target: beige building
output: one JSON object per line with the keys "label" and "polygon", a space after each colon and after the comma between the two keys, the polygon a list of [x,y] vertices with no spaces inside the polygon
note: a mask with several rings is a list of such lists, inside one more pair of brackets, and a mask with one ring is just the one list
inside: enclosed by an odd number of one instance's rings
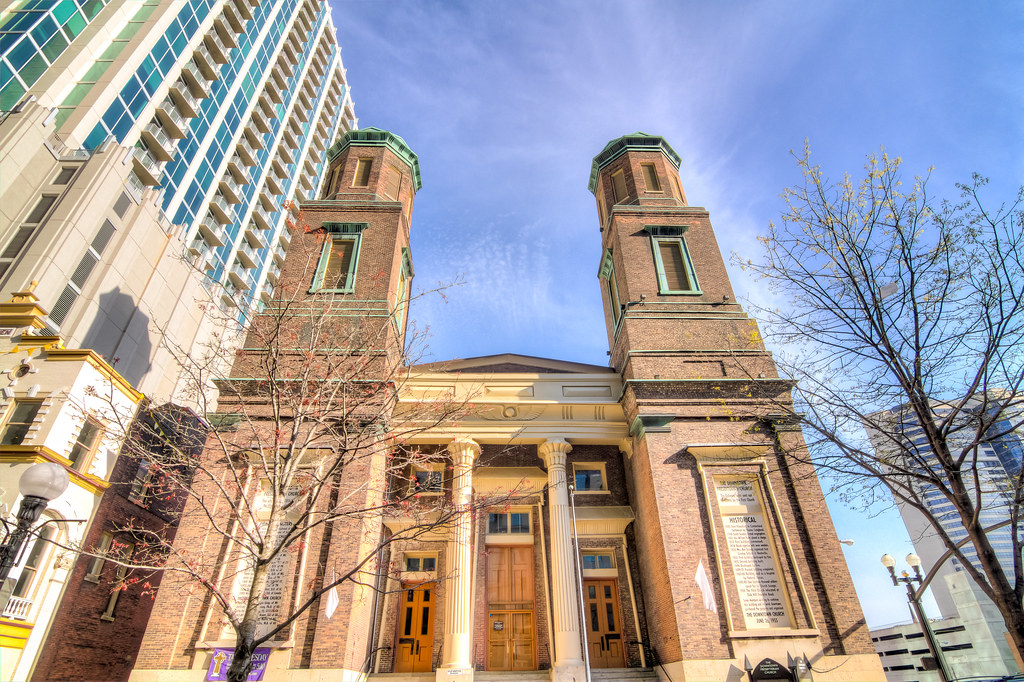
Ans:
{"label": "beige building", "polygon": [[102,0],[87,3],[59,2],[43,7],[19,0],[0,11],[5,42],[0,99],[0,294],[8,295],[37,280],[36,294],[49,310],[48,327],[74,345],[95,349],[138,389],[163,399],[180,396],[175,352],[203,344],[215,333],[232,333],[272,291],[289,244],[286,203],[306,196],[318,186],[327,145],[356,124],[328,5],[319,2],[269,3],[235,0],[189,3],[167,0]]}
{"label": "beige building", "polygon": [[62,548],[81,544],[110,480],[127,426],[143,396],[91,349],[66,348],[61,337],[49,334],[45,323],[47,312],[32,291],[21,291],[0,306],[0,409],[5,416],[0,435],[0,512],[6,516],[17,510],[20,498],[17,483],[22,472],[36,462],[54,462],[68,470],[71,486],[48,506],[9,577],[0,622],[0,678],[4,680],[28,680],[65,589],[74,556]]}

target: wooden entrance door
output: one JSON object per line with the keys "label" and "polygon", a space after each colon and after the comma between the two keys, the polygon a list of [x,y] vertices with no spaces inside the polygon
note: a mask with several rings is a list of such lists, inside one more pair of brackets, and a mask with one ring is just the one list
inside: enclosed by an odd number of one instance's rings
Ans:
{"label": "wooden entrance door", "polygon": [[533,547],[526,545],[516,546],[489,546],[487,552],[487,589],[488,599],[487,670],[536,670],[536,642],[534,612],[534,592]]}
{"label": "wooden entrance door", "polygon": [[535,670],[534,643],[535,639],[534,628],[534,614],[530,612],[498,611],[488,613],[488,649],[487,670]]}
{"label": "wooden entrance door", "polygon": [[621,668],[625,666],[620,613],[618,606],[618,592],[615,580],[584,580],[585,606],[588,648],[591,668]]}
{"label": "wooden entrance door", "polygon": [[430,672],[432,668],[432,658],[434,607],[435,603],[434,583],[426,583],[417,586],[407,585],[401,594],[399,603],[398,632],[394,672]]}

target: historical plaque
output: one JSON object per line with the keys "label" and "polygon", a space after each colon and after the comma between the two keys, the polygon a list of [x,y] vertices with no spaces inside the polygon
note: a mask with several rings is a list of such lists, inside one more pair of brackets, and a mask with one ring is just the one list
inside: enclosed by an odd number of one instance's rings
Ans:
{"label": "historical plaque", "polygon": [[750,680],[753,682],[793,682],[794,676],[790,670],[778,662],[767,657],[757,664],[750,673]]}
{"label": "historical plaque", "polygon": [[735,581],[747,629],[789,627],[791,623],[786,604],[785,588],[782,583],[753,479],[716,479],[715,483],[720,510]]}

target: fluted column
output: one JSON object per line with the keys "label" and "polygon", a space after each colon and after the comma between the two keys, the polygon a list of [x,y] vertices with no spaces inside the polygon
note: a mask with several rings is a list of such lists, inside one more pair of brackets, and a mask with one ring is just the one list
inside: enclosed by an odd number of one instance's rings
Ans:
{"label": "fluted column", "polygon": [[[438,669],[437,679],[450,681],[472,679],[472,607],[471,603],[472,573],[472,541],[470,508],[472,492],[472,466],[481,449],[479,445],[471,439],[456,439],[447,447],[453,462],[452,502],[457,512],[448,540],[446,554],[448,575],[446,583],[444,611],[444,635],[441,665]],[[450,674],[453,669],[463,670],[458,674]]]}
{"label": "fluted column", "polygon": [[538,447],[539,456],[543,459],[548,471],[548,489],[550,524],[552,598],[554,650],[553,680],[583,680],[583,661],[579,620],[580,612],[568,495],[568,486],[566,470],[566,457],[573,447],[563,439],[548,440]]}

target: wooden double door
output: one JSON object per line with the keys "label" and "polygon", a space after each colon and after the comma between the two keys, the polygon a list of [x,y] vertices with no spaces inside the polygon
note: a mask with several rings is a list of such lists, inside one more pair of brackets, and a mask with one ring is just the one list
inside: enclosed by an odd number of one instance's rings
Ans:
{"label": "wooden double door", "polygon": [[425,583],[418,585],[405,585],[399,601],[399,610],[396,655],[394,667],[394,672],[431,672],[433,652],[433,623],[436,605],[435,583]]}
{"label": "wooden double door", "polygon": [[584,608],[590,664],[592,668],[620,668],[625,667],[622,627],[618,596],[617,581],[613,579],[607,580],[590,580],[584,580]]}
{"label": "wooden double door", "polygon": [[487,585],[488,607],[487,638],[487,670],[536,670],[536,642],[534,600],[534,563],[533,546],[487,546]]}

